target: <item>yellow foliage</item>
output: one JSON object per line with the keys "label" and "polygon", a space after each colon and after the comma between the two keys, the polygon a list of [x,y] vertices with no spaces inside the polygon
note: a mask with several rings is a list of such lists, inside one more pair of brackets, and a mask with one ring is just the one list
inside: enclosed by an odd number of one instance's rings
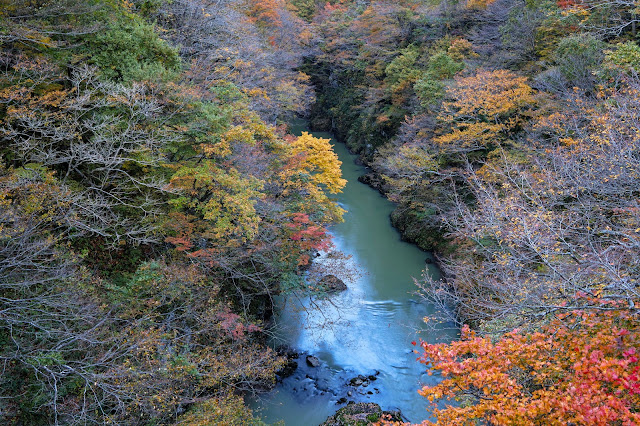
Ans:
{"label": "yellow foliage", "polygon": [[202,208],[204,219],[211,221],[215,224],[214,228],[214,237],[219,238],[228,238],[232,236],[243,241],[252,239],[257,235],[260,219],[256,212],[254,207],[256,200],[262,197],[261,189],[263,184],[253,177],[243,178],[234,169],[230,172],[215,173],[214,178],[218,183],[212,190],[213,195]]}
{"label": "yellow foliage", "polygon": [[203,218],[212,224],[209,236],[230,243],[245,242],[251,240],[257,235],[259,226],[261,220],[255,210],[255,202],[264,196],[262,192],[263,182],[253,176],[242,176],[236,169],[232,168],[225,170],[218,168],[213,162],[207,161],[195,168],[189,167],[184,167],[178,170],[171,179],[171,184],[174,188],[182,190],[185,196],[172,201],[177,206],[181,205],[195,208],[203,214]]}
{"label": "yellow foliage", "polygon": [[467,4],[467,8],[470,9],[485,9],[490,5],[496,1],[494,0],[468,0]]}
{"label": "yellow foliage", "polygon": [[438,144],[456,146],[461,148],[482,147],[505,138],[507,134],[521,124],[525,115],[525,110],[536,103],[533,89],[526,84],[526,77],[521,77],[508,70],[499,70],[491,71],[479,70],[475,76],[456,78],[456,85],[448,89],[447,96],[453,100],[443,103],[443,113],[438,117],[442,121],[450,125],[450,132],[434,139]]}
{"label": "yellow foliage", "polygon": [[465,124],[464,126],[459,126],[450,133],[434,138],[435,142],[444,145],[454,145],[467,148],[470,147],[478,147],[485,146],[496,140],[500,132],[505,130],[505,126],[501,124],[495,124],[479,122]]}
{"label": "yellow foliage", "polygon": [[445,107],[449,110],[457,110],[457,116],[471,115],[498,120],[514,113],[519,109],[535,103],[534,93],[532,88],[526,84],[527,78],[519,76],[509,70],[501,70],[489,71],[481,70],[474,76],[456,78],[456,87],[451,91],[457,100],[446,103]]}
{"label": "yellow foliage", "polygon": [[447,52],[451,58],[457,61],[461,61],[467,58],[471,57],[475,57],[480,56],[473,51],[473,46],[468,40],[461,38],[457,38],[451,42],[451,44],[447,51]]}
{"label": "yellow foliage", "polygon": [[311,180],[316,184],[325,186],[329,192],[333,194],[341,192],[342,188],[346,185],[346,180],[341,177],[341,162],[333,151],[329,139],[317,138],[304,131],[292,144],[293,155],[303,154],[305,158],[303,167],[305,171],[311,175]]}
{"label": "yellow foliage", "polygon": [[258,424],[253,415],[250,409],[245,406],[241,397],[232,394],[228,394],[213,398],[201,403],[197,404],[184,415],[180,419],[179,424],[187,426],[206,426],[210,425],[229,426]]}
{"label": "yellow foliage", "polygon": [[250,129],[246,128],[242,126],[234,126],[227,131],[223,136],[223,140],[229,144],[229,142],[238,142],[250,145],[255,145],[254,132]]}

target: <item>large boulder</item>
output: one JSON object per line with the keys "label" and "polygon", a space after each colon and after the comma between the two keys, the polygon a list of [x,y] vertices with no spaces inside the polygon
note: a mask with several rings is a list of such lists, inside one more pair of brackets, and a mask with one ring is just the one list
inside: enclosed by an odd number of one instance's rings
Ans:
{"label": "large boulder", "polygon": [[350,404],[338,410],[334,415],[330,417],[323,423],[319,426],[363,426],[372,425],[385,416],[385,420],[402,422],[403,418],[399,412],[391,412],[383,411],[379,405],[374,403],[350,403]]}
{"label": "large boulder", "polygon": [[329,274],[325,276],[320,280],[318,284],[321,289],[327,292],[336,292],[343,291],[347,290],[347,285],[339,278],[334,275]]}
{"label": "large boulder", "polygon": [[311,367],[315,368],[319,367],[321,363],[319,359],[316,357],[312,355],[308,355],[306,358],[306,363]]}

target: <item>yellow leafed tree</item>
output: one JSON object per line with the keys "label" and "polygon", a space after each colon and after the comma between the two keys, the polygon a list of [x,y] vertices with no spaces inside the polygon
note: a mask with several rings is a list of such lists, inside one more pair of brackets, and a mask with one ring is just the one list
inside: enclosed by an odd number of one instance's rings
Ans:
{"label": "yellow leafed tree", "polygon": [[335,194],[341,192],[347,181],[341,177],[341,162],[333,150],[329,139],[317,138],[305,132],[292,143],[293,155],[303,154],[305,156],[304,171],[309,174],[313,183],[324,186],[330,193]]}
{"label": "yellow leafed tree", "polygon": [[481,148],[504,139],[522,124],[528,108],[536,103],[533,89],[525,83],[527,79],[507,70],[497,70],[493,71],[479,70],[475,76],[456,78],[456,85],[448,90],[447,95],[451,100],[443,104],[444,113],[439,116],[440,120],[450,124],[450,131],[434,139],[441,145],[464,148]]}

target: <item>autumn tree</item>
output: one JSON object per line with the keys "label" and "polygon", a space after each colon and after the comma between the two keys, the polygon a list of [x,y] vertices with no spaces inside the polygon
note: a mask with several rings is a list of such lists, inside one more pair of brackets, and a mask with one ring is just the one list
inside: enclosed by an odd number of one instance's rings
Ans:
{"label": "autumn tree", "polygon": [[0,133],[3,154],[15,166],[36,163],[55,171],[63,183],[79,185],[77,192],[79,196],[77,215],[68,219],[79,235],[86,233],[106,237],[116,243],[120,241],[140,243],[158,240],[153,234],[153,221],[159,210],[164,184],[158,177],[143,172],[157,166],[167,138],[163,131],[152,127],[163,108],[150,96],[149,87],[139,84],[128,86],[99,80],[93,68],[81,67],[70,71],[70,76],[62,75],[54,65],[45,61],[16,57],[16,62],[4,75],[6,84],[0,91],[0,102],[4,110]]}
{"label": "autumn tree", "polygon": [[307,21],[311,21],[315,14],[318,10],[320,5],[316,0],[289,0],[288,3],[293,7],[296,14]]}
{"label": "autumn tree", "polygon": [[382,145],[395,133],[409,110],[409,106],[414,99],[413,85],[422,75],[422,68],[427,61],[426,49],[418,45],[410,46],[413,40],[423,42],[421,30],[433,26],[436,32],[438,26],[433,12],[417,3],[377,1],[362,7],[357,3],[346,2],[327,7],[317,18],[320,34],[325,41],[321,46],[321,51],[305,68],[315,84],[323,89],[314,110],[324,112],[324,117],[317,117],[316,123],[326,126],[328,118],[336,135],[352,149],[371,156],[375,147]]}
{"label": "autumn tree", "polygon": [[[608,305],[615,310],[601,313],[576,311],[559,315],[537,332],[528,334],[515,330],[494,341],[478,336],[467,327],[463,328],[461,340],[450,344],[431,344],[420,342],[424,351],[419,360],[427,365],[429,374],[441,374],[443,379],[439,384],[421,389],[420,394],[433,403],[435,422],[425,421],[421,425],[467,425],[478,421],[500,424],[563,425],[569,423],[584,425],[635,424],[639,421],[640,391],[637,321],[631,312],[616,310],[616,302]],[[436,403],[442,398],[458,402],[439,409]]]}
{"label": "autumn tree", "polygon": [[[0,385],[2,421],[40,424],[230,422],[251,418],[239,393],[270,387],[282,360],[260,343],[264,320],[271,316],[271,296],[285,288],[285,281],[297,274],[311,252],[330,244],[325,226],[340,215],[340,210],[326,194],[340,190],[339,163],[326,140],[286,138],[284,129],[268,124],[294,112],[303,112],[310,98],[305,76],[291,70],[299,59],[298,21],[288,9],[278,9],[280,22],[253,22],[243,2],[69,2],[13,2],[0,10],[2,65],[0,76],[0,310],[0,359],[6,367]],[[281,29],[272,40],[266,35],[272,27]],[[184,33],[173,32],[184,23]],[[171,44],[183,41],[180,50]]]}
{"label": "autumn tree", "polygon": [[333,151],[328,139],[315,137],[304,131],[302,135],[296,138],[291,145],[291,154],[295,156],[302,156],[301,166],[299,172],[308,175],[312,183],[318,188],[326,188],[327,192],[334,194],[340,192],[347,182],[341,178],[340,168],[341,162]]}
{"label": "autumn tree", "polygon": [[[575,120],[570,120],[561,114],[554,114],[541,120],[535,128],[552,140],[531,142],[537,149],[532,152],[499,152],[480,169],[468,170],[466,176],[477,202],[474,209],[459,204],[460,217],[451,222],[461,239],[471,239],[471,254],[452,261],[447,267],[456,276],[458,293],[454,297],[463,310],[469,309],[464,317],[487,321],[513,318],[532,323],[557,309],[563,303],[572,308],[575,295],[580,292],[624,301],[633,307],[637,294],[628,283],[638,257],[635,232],[638,223],[632,186],[638,171],[637,157],[633,154],[634,136],[631,129],[635,120],[635,84],[609,98],[617,102],[603,114],[586,107],[581,99],[576,100]],[[436,285],[439,290],[432,294],[447,294],[444,286]]]}
{"label": "autumn tree", "polygon": [[3,0],[0,4],[0,28],[3,32],[0,36],[0,42],[4,47],[13,46],[31,51],[45,50],[68,46],[75,38],[93,34],[104,28],[104,23],[92,19],[101,8],[97,2],[79,2],[75,0],[64,0],[56,2],[40,2],[37,8],[31,2],[24,0]]}
{"label": "autumn tree", "polygon": [[469,165],[464,176],[474,195],[474,204],[462,201],[449,223],[459,250],[443,264],[449,283],[430,281],[423,285],[426,296],[461,324],[471,324],[477,332],[464,325],[461,341],[448,344],[422,344],[425,352],[420,360],[444,378],[440,384],[422,389],[421,393],[435,403],[442,397],[458,399],[463,404],[435,409],[437,424],[467,424],[476,421],[504,424],[524,423],[529,424],[633,424],[638,421],[636,336],[638,294],[634,277],[638,262],[638,213],[634,189],[640,166],[635,151],[637,81],[627,78],[622,88],[600,93],[602,104],[587,103],[588,95],[578,96],[562,105],[570,116],[559,112],[540,117],[530,129],[527,147],[495,150],[480,167]]}
{"label": "autumn tree", "polygon": [[[237,86],[249,97],[251,109],[258,112],[264,119],[273,124],[280,119],[288,117],[295,113],[304,113],[313,99],[307,76],[291,70],[300,64],[305,41],[310,34],[303,26],[302,21],[286,8],[283,1],[267,2],[247,2],[243,0],[229,0],[214,2],[199,0],[182,0],[175,2],[163,2],[157,7],[147,11],[165,31],[166,36],[176,45],[181,46],[180,54],[184,61],[190,65],[185,77],[192,83],[202,88],[204,97],[210,87],[231,82]],[[140,9],[144,7],[145,2],[140,2]]]}
{"label": "autumn tree", "polygon": [[534,92],[526,83],[527,78],[518,76],[507,70],[486,71],[481,69],[474,76],[457,78],[455,86],[449,89],[448,95],[451,99],[443,104],[443,111],[438,118],[450,126],[450,132],[437,137],[433,140],[447,149],[456,150],[475,150],[495,146],[499,143],[508,139],[509,135],[519,129],[526,118],[528,109],[535,103]]}
{"label": "autumn tree", "polygon": [[0,335],[3,342],[0,358],[6,366],[0,385],[3,398],[2,418],[9,422],[30,417],[34,422],[69,423],[95,420],[95,410],[116,404],[120,394],[110,376],[103,373],[118,362],[118,358],[126,349],[113,342],[104,332],[113,319],[98,307],[97,301],[83,287],[84,276],[80,264],[82,254],[73,252],[69,244],[70,228],[67,221],[74,216],[79,198],[71,188],[61,183],[52,171],[36,164],[31,164],[21,168],[9,169],[2,167],[0,181],[0,272],[3,278],[0,286],[2,318],[0,322]]}
{"label": "autumn tree", "polygon": [[[310,250],[327,247],[326,224],[340,219],[342,212],[324,192],[337,193],[346,183],[340,176],[340,164],[327,139],[315,138],[308,134],[286,141],[278,138],[272,129],[249,121],[242,127],[230,127],[221,141],[239,152],[251,153],[238,158],[238,169],[229,167],[225,162],[235,157],[229,149],[216,150],[207,145],[196,145],[198,155],[191,166],[182,166],[173,176],[171,184],[183,194],[170,202],[180,209],[174,215],[176,221],[168,225],[172,233],[168,240],[191,258],[199,260],[209,267],[219,270],[238,284],[237,289],[247,301],[257,296],[269,296],[280,291],[279,279],[284,275],[294,273],[299,265],[307,262]],[[250,162],[250,158],[261,158],[261,165]]]}

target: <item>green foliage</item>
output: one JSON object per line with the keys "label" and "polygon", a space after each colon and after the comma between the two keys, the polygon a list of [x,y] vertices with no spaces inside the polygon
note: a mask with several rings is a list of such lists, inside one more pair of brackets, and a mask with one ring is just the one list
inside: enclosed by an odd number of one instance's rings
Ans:
{"label": "green foliage", "polygon": [[429,58],[426,70],[423,74],[421,78],[416,81],[413,87],[416,94],[423,108],[427,108],[433,106],[444,97],[445,91],[445,85],[442,80],[452,79],[453,76],[464,69],[464,63],[459,60],[454,60],[451,55],[443,51],[439,51]]}
{"label": "green foliage", "polygon": [[[330,142],[305,135],[295,139],[273,125],[294,112],[302,112],[311,98],[306,75],[294,72],[295,61],[312,51],[303,67],[318,90],[313,123],[334,128],[347,145],[372,159],[390,199],[399,203],[391,219],[407,238],[450,257],[443,265],[451,281],[431,284],[437,302],[468,304],[457,311],[491,333],[517,322],[531,328],[562,310],[575,310],[571,288],[638,306],[627,286],[638,273],[637,160],[638,90],[633,81],[640,69],[640,48],[633,40],[613,46],[583,30],[590,27],[610,36],[620,18],[619,41],[630,31],[626,4],[580,8],[572,1],[528,1],[508,12],[503,1],[444,2],[438,11],[419,1],[331,1],[321,11],[314,0],[204,3],[156,0],[0,1],[0,36],[4,57],[0,85],[0,356],[7,361],[0,385],[1,414],[11,423],[224,424],[260,424],[237,396],[238,391],[270,385],[281,361],[259,342],[260,320],[269,318],[274,295],[304,288],[303,271],[313,251],[332,247],[325,226],[340,219],[343,210],[328,196],[344,186]],[[546,353],[549,390],[578,367],[573,359],[559,367],[555,355],[586,346],[566,333],[567,342]],[[609,334],[606,349],[620,367],[637,365],[634,352],[618,353],[625,340]],[[621,320],[609,302],[586,307],[607,310],[612,315],[593,317],[595,329],[603,333]],[[494,384],[502,387],[505,376],[527,377],[508,367]],[[639,389],[630,376],[617,393]],[[241,15],[232,23],[220,18],[225,12]],[[505,46],[523,46],[523,52],[504,52]],[[507,414],[489,407],[485,417]],[[312,25],[304,26],[287,4]],[[555,395],[549,391],[543,398],[551,404]],[[449,360],[456,369],[463,356]],[[513,407],[511,393],[504,407]]]}
{"label": "green foliage", "polygon": [[417,96],[420,101],[423,108],[427,108],[436,104],[439,100],[443,98],[445,91],[445,86],[441,81],[433,80],[427,77],[419,80],[415,83],[414,88]]}
{"label": "green foliage", "polygon": [[434,13],[424,13],[419,3],[408,1],[399,2],[343,3],[318,26],[328,43],[322,45],[322,53],[304,69],[319,89],[313,123],[332,123],[332,130],[352,149],[370,158],[376,150],[396,134],[405,119],[413,113],[417,103],[424,108],[435,108],[441,99],[445,88],[444,81],[450,79],[464,68],[464,61],[475,56],[471,43],[459,37],[446,36],[446,19]]}
{"label": "green foliage", "polygon": [[[558,2],[549,0],[528,1],[522,18],[526,19],[533,14],[539,14],[539,22],[532,28],[533,34],[533,39],[532,53],[542,59],[552,59],[554,52],[558,46],[559,40],[570,35],[575,33],[580,23],[580,17],[575,14],[570,14],[564,13],[562,9],[558,7]],[[516,40],[519,30],[514,22],[509,22],[505,28],[506,31],[510,31],[509,37]]]}
{"label": "green foliage", "polygon": [[420,71],[416,67],[416,63],[420,55],[419,51],[414,45],[405,49],[401,50],[399,55],[391,61],[391,63],[385,68],[386,79],[392,91],[396,91],[397,90],[408,82],[414,81],[420,75]]}
{"label": "green foliage", "polygon": [[593,76],[594,72],[600,65],[605,56],[603,52],[605,44],[594,36],[581,34],[582,35],[571,36],[561,39],[554,53],[554,60],[559,70],[571,87],[575,86],[587,89],[593,86]]}
{"label": "green foliage", "polygon": [[[273,66],[279,40],[270,40],[247,19],[221,33],[211,12],[219,3],[190,17],[196,41],[205,38],[220,48],[182,73],[178,48],[159,37],[160,31],[144,17],[171,26],[179,16],[170,11],[185,4],[171,1],[69,0],[0,2],[0,39],[5,60],[0,75],[0,293],[0,357],[7,362],[0,383],[0,420],[9,424],[168,424],[184,413],[182,424],[259,424],[236,395],[240,390],[271,387],[281,360],[262,344],[260,321],[272,314],[272,296],[285,289],[288,276],[299,278],[294,286],[301,287],[299,268],[308,261],[310,251],[329,247],[325,226],[342,213],[325,192],[337,192],[344,183],[329,143],[319,140],[296,144],[280,129],[268,124],[258,115],[274,105],[281,109],[267,115],[275,118],[305,106],[306,77],[289,69],[291,63]],[[253,55],[261,49],[270,51],[253,62],[240,60],[236,50]],[[261,46],[232,44],[247,37]],[[281,11],[293,28],[301,22]],[[261,90],[260,85],[277,85],[278,91]],[[288,59],[300,53],[287,51]]]}
{"label": "green foliage", "polygon": [[295,12],[302,18],[308,21],[311,21],[317,10],[317,4],[316,0],[289,0],[288,2],[295,8]]}
{"label": "green foliage", "polygon": [[442,52],[438,52],[429,58],[429,60],[426,72],[429,78],[436,80],[444,80],[453,78],[453,76],[464,69],[464,62],[454,60],[448,53]]}
{"label": "green foliage", "polygon": [[177,49],[170,46],[158,36],[153,26],[145,22],[136,15],[127,14],[118,17],[108,25],[106,29],[95,34],[88,36],[85,50],[90,62],[98,67],[104,77],[112,80],[126,82],[146,80],[154,80],[158,78],[168,79],[175,75],[180,68],[180,60]]}
{"label": "green foliage", "polygon": [[138,12],[142,17],[147,18],[153,16],[158,13],[161,7],[167,0],[134,0],[135,7]]}
{"label": "green foliage", "polygon": [[[451,315],[452,321],[466,320],[488,335],[474,347],[463,344],[427,346],[424,362],[446,361],[444,385],[422,391],[442,407],[442,395],[460,398],[476,397],[476,403],[448,406],[439,424],[465,424],[485,421],[498,424],[637,423],[637,342],[604,332],[626,320],[622,310],[635,317],[637,295],[628,293],[628,281],[637,275],[638,253],[637,179],[638,75],[640,52],[635,42],[611,46],[635,36],[635,6],[623,3],[534,0],[516,4],[488,1],[442,2],[439,11],[427,10],[424,2],[340,2],[315,18],[321,52],[304,67],[320,90],[314,122],[333,127],[348,146],[367,157],[384,180],[385,195],[400,204],[391,219],[405,237],[447,256],[443,266],[448,281],[430,281],[424,286],[429,299]],[[592,341],[601,341],[608,335],[606,347],[593,350]],[[499,334],[515,326],[526,328],[505,337]],[[492,368],[470,368],[463,374],[456,374],[474,364]],[[584,291],[595,298],[587,301],[579,295]],[[508,365],[498,362],[511,355]],[[505,348],[492,342],[508,342]]]}
{"label": "green foliage", "polygon": [[628,41],[628,42],[617,44],[613,50],[606,50],[605,66],[613,71],[616,70],[631,75],[637,75],[640,71],[640,47],[636,42]]}

